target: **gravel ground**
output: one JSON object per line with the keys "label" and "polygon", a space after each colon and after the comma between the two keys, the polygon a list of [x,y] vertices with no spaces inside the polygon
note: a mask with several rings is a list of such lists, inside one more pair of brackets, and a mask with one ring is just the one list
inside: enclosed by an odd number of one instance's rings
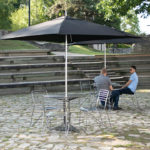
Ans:
{"label": "gravel ground", "polygon": [[[133,150],[140,150],[138,149],[149,150],[150,148],[150,91],[138,91],[135,96],[129,96],[125,95],[120,97],[120,106],[124,110],[115,111],[111,110],[107,111],[100,109],[95,109],[94,104],[95,100],[95,96],[88,96],[71,101],[71,124],[79,130],[79,132],[70,132],[67,134],[63,131],[59,131],[51,130],[46,128],[45,121],[42,125],[42,117],[37,122],[37,120],[42,114],[41,100],[43,100],[43,96],[41,94],[37,95],[36,107],[35,112],[33,116],[33,121],[32,127],[30,126],[31,120],[31,112],[33,107],[32,102],[32,98],[30,94],[22,95],[1,96],[0,99],[0,150],[67,150]],[[57,126],[63,123],[62,108],[63,102],[55,99],[47,99],[45,103],[49,102],[51,106],[57,106],[59,109],[52,110],[51,124],[50,124],[52,128]],[[80,112],[80,107],[90,108],[88,112]],[[138,100],[139,106],[137,103]]]}

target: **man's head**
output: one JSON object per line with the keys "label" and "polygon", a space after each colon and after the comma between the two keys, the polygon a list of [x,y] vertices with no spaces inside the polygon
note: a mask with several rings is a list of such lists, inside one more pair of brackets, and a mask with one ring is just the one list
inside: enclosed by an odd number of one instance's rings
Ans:
{"label": "man's head", "polygon": [[106,68],[104,68],[101,70],[101,75],[102,73],[105,77],[107,75],[107,71]]}
{"label": "man's head", "polygon": [[130,72],[131,74],[135,72],[136,72],[136,66],[131,66],[130,68]]}

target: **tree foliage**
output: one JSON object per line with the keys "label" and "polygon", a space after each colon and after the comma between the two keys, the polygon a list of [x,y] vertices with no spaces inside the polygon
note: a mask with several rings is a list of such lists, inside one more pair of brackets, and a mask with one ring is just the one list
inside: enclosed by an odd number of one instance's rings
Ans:
{"label": "tree foliage", "polygon": [[121,19],[122,21],[121,20],[121,25],[120,25],[122,30],[126,32],[128,32],[134,34],[140,34],[139,23],[139,21],[137,15],[136,15],[134,10],[130,10],[127,15],[122,17]]}
{"label": "tree foliage", "polygon": [[8,6],[8,2],[6,1],[0,0],[0,29],[9,29],[10,27],[11,21],[9,19],[10,12],[10,8]]}
{"label": "tree foliage", "polygon": [[120,20],[119,17],[113,16],[113,15],[110,17],[114,19],[105,20],[105,12],[103,11],[99,11],[99,9],[97,7],[98,3],[99,5],[99,0],[63,0],[65,1],[59,0],[55,0],[49,10],[49,17],[52,19],[61,16],[65,14],[65,10],[66,8],[69,16],[70,16],[79,18],[84,19],[98,23],[103,24],[104,24],[115,27],[115,28],[119,28],[120,24]]}
{"label": "tree foliage", "polygon": [[0,0],[0,29],[10,29],[11,27],[11,21],[9,17],[11,13],[20,7],[20,5],[24,3],[26,1],[22,0]]}
{"label": "tree foliage", "polygon": [[[31,25],[37,24],[38,23],[43,22],[47,20],[46,11],[47,11],[47,7],[44,2],[43,0],[32,0],[31,3]],[[14,12],[11,14],[10,18],[12,22],[12,29],[13,31],[16,30],[27,27],[28,25],[28,6],[24,4],[25,5],[21,5],[19,9],[18,9]]]}
{"label": "tree foliage", "polygon": [[[75,17],[88,20],[94,22],[107,25],[115,28],[120,29],[131,32],[132,33],[139,33],[139,30],[138,19],[136,14],[141,13],[143,13],[143,17],[145,17],[150,14],[150,1],[148,0],[31,0],[31,23],[32,25],[38,23],[43,22],[47,20],[62,16],[65,14],[65,10],[67,9],[68,15],[72,17]],[[12,23],[12,29],[15,30],[29,26],[28,25],[28,4],[29,0],[0,0],[0,28],[10,28],[10,24]]]}
{"label": "tree foliage", "polygon": [[112,12],[116,14],[118,14],[122,16],[125,16],[129,10],[133,10],[134,9],[136,13],[136,14],[143,13],[144,13],[144,16],[150,15],[150,1],[148,0],[106,0],[108,1],[104,0],[99,0],[98,8],[103,8],[101,9],[105,10],[105,18],[109,18],[109,17],[112,13]]}
{"label": "tree foliage", "polygon": [[[137,17],[135,13],[134,14],[131,18],[130,10],[132,9],[128,8],[128,10],[122,9],[122,8],[125,4],[125,0],[119,5],[119,0],[95,0],[64,0],[66,1],[59,0],[55,0],[50,8],[49,12],[49,16],[51,19],[64,15],[64,10],[67,9],[69,17],[70,16],[75,17],[92,21],[100,24],[104,24],[118,29],[122,29],[130,32],[133,33],[139,32],[138,18]],[[134,20],[134,24],[130,24],[129,27],[131,27],[131,28],[127,30],[127,23],[131,23],[129,21],[125,21],[121,18],[126,17],[127,20]],[[122,28],[121,26],[121,21],[123,24]],[[132,32],[130,31],[133,30]]]}

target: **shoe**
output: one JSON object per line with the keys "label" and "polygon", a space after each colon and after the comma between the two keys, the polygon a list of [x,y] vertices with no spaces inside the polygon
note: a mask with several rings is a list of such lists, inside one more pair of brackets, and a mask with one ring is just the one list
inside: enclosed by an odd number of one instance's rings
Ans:
{"label": "shoe", "polygon": [[118,107],[114,107],[113,110],[122,110],[122,108]]}

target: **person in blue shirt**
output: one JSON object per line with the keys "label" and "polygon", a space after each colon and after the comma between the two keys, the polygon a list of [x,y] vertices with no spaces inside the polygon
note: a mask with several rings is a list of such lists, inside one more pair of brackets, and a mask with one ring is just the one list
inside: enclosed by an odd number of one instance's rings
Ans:
{"label": "person in blue shirt", "polygon": [[118,106],[119,98],[119,96],[123,94],[134,94],[136,90],[138,83],[138,77],[136,73],[136,66],[132,66],[131,65],[130,70],[131,75],[129,80],[124,86],[123,85],[121,89],[117,90],[113,90],[112,92],[111,99],[114,103],[113,110],[118,110],[122,109]]}

